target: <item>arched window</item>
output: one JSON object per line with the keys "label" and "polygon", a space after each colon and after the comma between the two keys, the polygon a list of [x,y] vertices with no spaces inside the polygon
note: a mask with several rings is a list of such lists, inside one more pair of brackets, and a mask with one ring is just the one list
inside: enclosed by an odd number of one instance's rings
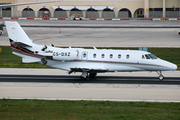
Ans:
{"label": "arched window", "polygon": [[107,8],[103,10],[102,15],[103,18],[115,18],[115,14],[114,10],[112,10],[108,8]]}
{"label": "arched window", "polygon": [[54,13],[54,17],[57,18],[66,18],[67,16],[67,15],[66,11],[60,8],[56,8],[58,9],[55,9]]}
{"label": "arched window", "polygon": [[131,11],[129,9],[125,8],[124,8],[120,10],[119,9],[118,16],[120,18],[131,18],[132,16]]}
{"label": "arched window", "polygon": [[83,15],[82,11],[76,8],[72,8],[74,9],[71,9],[70,13],[70,17],[73,19],[79,17],[77,18],[83,17]]}
{"label": "arched window", "polygon": [[144,18],[144,9],[142,8],[137,9],[134,13],[134,17],[137,18]]}
{"label": "arched window", "polygon": [[28,7],[28,8],[23,9],[22,13],[22,17],[33,18],[35,17],[35,13],[34,10]]}
{"label": "arched window", "polygon": [[47,18],[51,17],[51,13],[50,13],[49,9],[45,8],[41,8],[38,12],[38,17],[42,18],[46,18],[47,16]]}
{"label": "arched window", "polygon": [[11,17],[11,7],[3,7],[1,8],[2,10],[2,17]]}
{"label": "arched window", "polygon": [[98,10],[92,9],[94,8],[89,8],[86,13],[86,18],[99,18],[99,15]]}

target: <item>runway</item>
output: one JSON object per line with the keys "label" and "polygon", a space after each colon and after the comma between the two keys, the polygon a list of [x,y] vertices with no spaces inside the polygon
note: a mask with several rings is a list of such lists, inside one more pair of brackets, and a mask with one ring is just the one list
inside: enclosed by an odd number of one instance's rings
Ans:
{"label": "runway", "polygon": [[134,101],[157,102],[180,102],[180,72],[176,71],[172,73],[164,73],[165,78],[164,81],[159,81],[156,73],[143,72],[127,73],[106,73],[98,74],[96,79],[79,80],[79,73],[69,75],[64,71],[59,70],[55,69],[34,69],[0,68],[0,98],[21,99],[37,99],[60,100],[97,100],[120,101]]}
{"label": "runway", "polygon": [[125,76],[121,77],[115,76],[97,76],[96,78],[92,79],[88,78],[85,80],[81,80],[79,76],[61,75],[57,76],[53,75],[0,75],[0,82],[12,82],[29,83],[71,83],[75,84],[76,83],[83,84],[87,83],[86,84],[92,83],[93,84],[140,84],[146,84],[171,85],[180,85],[180,77],[167,77],[162,81],[158,81],[160,80],[156,77],[133,77]]}

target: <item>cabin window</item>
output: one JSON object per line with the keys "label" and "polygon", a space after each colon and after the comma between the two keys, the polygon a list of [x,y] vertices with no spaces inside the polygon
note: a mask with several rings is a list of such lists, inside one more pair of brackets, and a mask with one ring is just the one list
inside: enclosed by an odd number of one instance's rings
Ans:
{"label": "cabin window", "polygon": [[142,55],[142,59],[145,59],[144,55]]}
{"label": "cabin window", "polygon": [[147,55],[145,55],[146,59],[150,59],[149,55],[145,54]]}
{"label": "cabin window", "polygon": [[130,55],[128,55],[130,54],[126,55],[126,58],[129,59]]}
{"label": "cabin window", "polygon": [[110,58],[113,58],[113,54],[110,54]]}
{"label": "cabin window", "polygon": [[93,58],[96,58],[96,54],[93,54]]}
{"label": "cabin window", "polygon": [[83,57],[86,58],[86,53],[85,54],[84,52]]}
{"label": "cabin window", "polygon": [[38,54],[38,51],[33,52],[36,54]]}
{"label": "cabin window", "polygon": [[121,58],[121,54],[118,54],[118,58],[120,59]]}
{"label": "cabin window", "polygon": [[103,59],[105,56],[104,54],[101,55]]}

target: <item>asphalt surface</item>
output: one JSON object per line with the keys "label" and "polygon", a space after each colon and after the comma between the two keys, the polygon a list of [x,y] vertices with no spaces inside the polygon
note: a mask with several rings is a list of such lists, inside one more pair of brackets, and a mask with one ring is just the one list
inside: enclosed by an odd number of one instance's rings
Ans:
{"label": "asphalt surface", "polygon": [[[60,47],[70,47],[68,46],[77,47],[93,47],[91,46],[99,47],[173,47],[180,48],[180,37],[179,33],[180,29],[180,21],[144,21],[140,20],[134,21],[133,20],[127,21],[53,21],[47,20],[49,21],[41,20],[42,21],[34,20],[18,20],[17,22],[22,26],[27,26],[22,28],[23,29],[34,43],[42,45],[48,45],[53,44]],[[0,36],[0,45],[4,45],[9,46],[9,41],[6,29],[4,29],[4,34]]]}
{"label": "asphalt surface", "polygon": [[[119,21],[113,20],[115,21],[105,21],[103,20],[97,21],[81,20],[83,21],[66,20],[52,21],[54,20],[49,21],[51,20],[13,20],[19,22],[21,26],[26,27],[53,27],[76,28],[80,27],[78,28],[180,28],[180,20],[162,21],[153,21],[137,20]],[[9,21],[13,21],[11,20],[0,20],[0,22]]]}
{"label": "asphalt surface", "polygon": [[38,83],[82,83],[80,84],[87,83],[91,83],[98,84],[96,83],[103,84],[150,84],[167,85],[180,85],[180,77],[166,77],[163,81],[159,81],[157,77],[131,77],[125,76],[121,77],[115,76],[98,76],[94,79],[87,78],[86,80],[81,80],[79,76],[68,76],[62,75],[58,76],[50,75],[0,75],[0,82],[17,82],[24,83],[22,82],[35,83],[33,82]]}
{"label": "asphalt surface", "polygon": [[[169,102],[180,101],[180,79],[179,72],[164,74],[165,78],[163,81],[159,81],[156,73],[148,74],[141,73],[136,73],[131,76],[128,73],[123,76],[118,76],[122,74],[113,74],[112,76],[108,74],[105,76],[99,75],[94,79],[80,80],[79,75],[66,75],[67,73],[51,70],[33,70],[25,69],[21,70],[15,69],[0,69],[0,98],[26,98],[65,99],[78,99],[80,100],[84,99],[91,100],[95,99],[104,100],[127,101],[146,101]],[[134,20],[124,21],[57,21],[41,20],[43,21],[35,20],[17,20],[31,39],[37,44],[48,45],[52,43],[56,46],[76,46],[85,47],[89,46],[104,47],[138,47],[142,46],[147,47],[180,47],[180,41],[178,33],[180,26],[180,21],[144,21],[140,20],[132,21]],[[0,45],[9,45],[6,29],[0,39]],[[0,20],[0,22],[10,21],[12,20]],[[59,27],[61,27],[61,33],[59,33]],[[138,74],[138,76],[134,75]]]}
{"label": "asphalt surface", "polygon": [[180,76],[179,71],[175,71],[172,73],[164,73],[165,78],[164,81],[159,81],[157,77],[158,75],[154,72],[148,73],[150,72],[120,73],[116,72],[114,73],[98,74],[96,79],[92,79],[82,80],[80,78],[80,73],[73,74],[68,76],[66,71],[54,69],[29,69],[7,68],[0,68],[0,98],[21,99],[28,99],[63,100],[91,100],[126,101],[130,101],[165,102],[180,102]]}

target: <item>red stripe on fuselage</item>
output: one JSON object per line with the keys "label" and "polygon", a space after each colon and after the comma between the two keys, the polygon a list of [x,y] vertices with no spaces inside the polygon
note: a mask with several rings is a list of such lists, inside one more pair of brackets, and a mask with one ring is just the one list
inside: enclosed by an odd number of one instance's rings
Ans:
{"label": "red stripe on fuselage", "polygon": [[18,47],[15,47],[11,42],[11,47],[15,49],[19,50],[31,56],[36,57],[42,58],[44,57],[39,55],[33,54],[31,53],[22,49]]}

